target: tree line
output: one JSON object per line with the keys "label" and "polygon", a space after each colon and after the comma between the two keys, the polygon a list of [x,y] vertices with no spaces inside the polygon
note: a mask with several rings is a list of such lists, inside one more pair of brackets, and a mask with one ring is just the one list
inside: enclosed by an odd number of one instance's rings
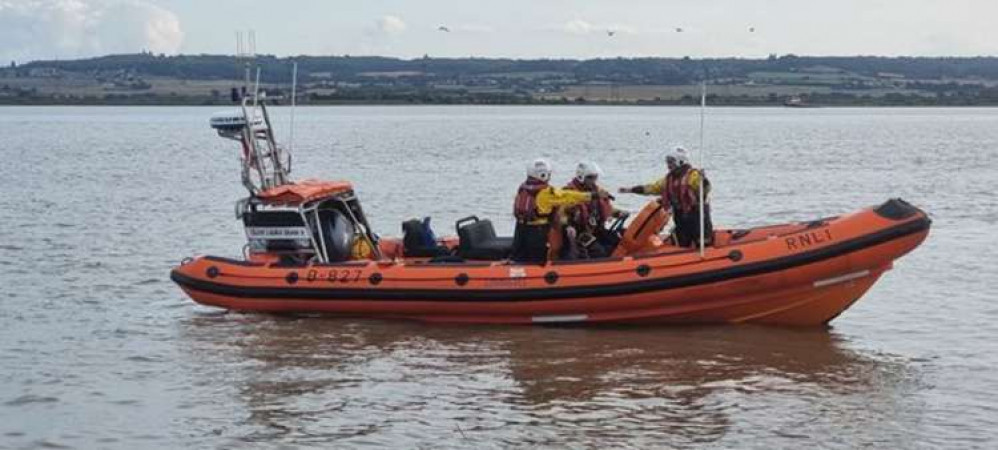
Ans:
{"label": "tree line", "polygon": [[874,56],[828,57],[784,55],[758,59],[736,58],[618,58],[579,60],[571,59],[438,58],[430,57],[407,59],[372,56],[313,56],[279,57],[263,54],[250,61],[227,55],[182,55],[170,56],[141,53],[115,55],[73,60],[36,61],[7,70],[28,71],[37,68],[47,68],[70,72],[100,72],[128,70],[144,76],[157,76],[196,80],[229,79],[242,78],[244,65],[248,62],[261,68],[261,81],[269,83],[285,83],[290,81],[292,62],[298,62],[300,77],[325,78],[346,82],[372,79],[372,75],[394,73],[396,77],[439,79],[459,79],[463,77],[521,77],[534,73],[533,79],[558,78],[568,77],[578,82],[604,82],[642,84],[689,84],[698,82],[705,77],[712,80],[745,78],[753,72],[794,72],[819,67],[872,77],[888,74],[916,80],[977,79],[998,80],[998,57],[878,57]]}

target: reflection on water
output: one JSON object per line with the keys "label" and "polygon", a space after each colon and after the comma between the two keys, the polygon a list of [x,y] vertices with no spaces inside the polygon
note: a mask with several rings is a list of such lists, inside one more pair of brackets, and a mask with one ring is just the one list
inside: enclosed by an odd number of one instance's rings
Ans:
{"label": "reflection on water", "polygon": [[[903,360],[879,355],[863,355],[847,349],[841,337],[827,330],[790,330],[744,327],[674,328],[480,328],[330,319],[214,314],[193,316],[182,323],[181,345],[190,346],[191,365],[201,368],[202,383],[224,382],[245,409],[235,414],[243,419],[235,431],[211,430],[235,442],[329,442],[390,444],[399,440],[429,444],[447,442],[566,444],[582,442],[667,444],[722,443],[731,431],[738,430],[736,444],[750,443],[744,439],[812,437],[811,432],[854,423],[857,416],[879,421],[881,413],[904,414],[904,395],[919,379]],[[764,428],[749,431],[755,414]],[[242,361],[235,369],[224,361]],[[769,417],[774,410],[788,416]]]}

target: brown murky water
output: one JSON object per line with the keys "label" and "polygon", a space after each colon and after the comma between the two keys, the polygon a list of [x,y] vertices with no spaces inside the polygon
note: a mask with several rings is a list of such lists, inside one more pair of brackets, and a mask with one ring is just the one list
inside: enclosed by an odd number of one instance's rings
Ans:
{"label": "brown murky water", "polygon": [[[542,444],[655,446],[712,443],[743,445],[770,440],[826,438],[849,429],[849,440],[915,443],[898,427],[863,427],[855,423],[857,413],[869,418],[888,414],[894,421],[918,409],[905,397],[919,389],[922,375],[901,358],[865,355],[849,349],[844,337],[822,330],[778,330],[758,328],[601,329],[513,328],[480,329],[317,319],[285,319],[216,316],[198,318],[185,325],[199,346],[191,366],[202,367],[203,377],[229,380],[232,397],[253,413],[233,423],[216,423],[223,435],[233,426],[241,430],[239,441],[317,443],[332,442],[389,445],[403,441],[428,445],[439,438],[456,446]],[[218,332],[218,323],[236,320],[248,334],[237,338]],[[238,357],[235,367],[217,361]],[[204,434],[217,430],[206,425]]]}
{"label": "brown murky water", "polygon": [[[230,206],[241,195],[234,147],[213,137],[206,123],[210,108],[0,108],[0,135],[4,135],[0,245],[0,448],[473,447],[683,447],[992,448],[998,435],[998,358],[993,351],[998,319],[994,295],[998,275],[991,246],[998,215],[998,109],[714,109],[707,122],[718,224],[742,226],[831,215],[900,195],[934,214],[934,229],[924,246],[897,264],[868,295],[826,329],[798,330],[741,326],[658,328],[463,327],[346,319],[235,314],[194,305],[166,278],[170,266],[194,252],[238,256],[243,238]],[[676,141],[696,142],[696,112],[681,108],[369,108],[305,108],[300,110],[295,174],[353,179],[378,232],[392,235],[407,216],[433,215],[438,233],[448,232],[455,218],[474,213],[509,223],[508,204],[525,161],[539,154],[555,160],[557,178],[567,178],[576,159],[597,159],[610,187],[654,178],[661,147]],[[638,199],[621,199],[621,207],[636,209]]]}

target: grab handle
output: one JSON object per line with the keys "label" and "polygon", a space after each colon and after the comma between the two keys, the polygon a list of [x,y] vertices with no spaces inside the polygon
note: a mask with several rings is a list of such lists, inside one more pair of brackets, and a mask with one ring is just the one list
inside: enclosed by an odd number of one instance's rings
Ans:
{"label": "grab handle", "polygon": [[457,220],[455,224],[455,229],[459,231],[462,225],[462,224],[470,222],[477,222],[481,220],[475,215],[473,215]]}

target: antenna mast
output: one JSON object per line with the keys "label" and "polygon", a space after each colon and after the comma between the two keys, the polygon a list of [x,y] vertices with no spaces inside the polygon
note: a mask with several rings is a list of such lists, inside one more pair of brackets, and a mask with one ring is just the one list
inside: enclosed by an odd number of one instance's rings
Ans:
{"label": "antenna mast", "polygon": [[700,171],[698,191],[699,199],[699,229],[700,233],[699,240],[699,251],[701,258],[704,256],[704,239],[705,205],[704,182],[705,174],[704,157],[705,153],[704,140],[705,108],[706,110],[706,73],[705,78],[701,81],[700,130],[699,137],[700,141],[699,152],[699,165]]}
{"label": "antenna mast", "polygon": [[703,186],[703,180],[706,175],[704,173],[703,156],[706,151],[703,145],[703,130],[704,116],[707,110],[707,79],[705,74],[703,79],[700,83],[700,176],[698,177],[700,181],[700,185],[697,189],[700,196],[699,211],[700,209],[700,257],[703,258],[703,235],[704,209],[707,206],[703,204],[704,199]]}
{"label": "antenna mast", "polygon": [[295,125],[296,96],[298,65],[297,61],[294,61],[292,71],[292,86],[291,101],[290,124],[290,133],[288,149],[289,151],[293,151],[294,147]]}
{"label": "antenna mast", "polygon": [[243,85],[241,93],[244,97],[251,82],[251,74],[250,70],[252,61],[256,56],[255,30],[248,30],[246,31],[236,31],[236,56],[237,60],[243,60],[243,67],[244,71],[243,80]]}
{"label": "antenna mast", "polygon": [[232,99],[240,102],[239,110],[225,112],[212,116],[210,124],[222,137],[239,141],[242,145],[242,176],[243,184],[252,195],[274,187],[290,183],[290,153],[277,145],[266,105],[266,92],[260,89],[262,67],[256,65],[255,78],[251,80],[251,65],[255,55],[255,32],[250,30],[245,32],[236,31],[237,58],[244,61],[245,77],[242,91],[239,96],[234,95]]}

